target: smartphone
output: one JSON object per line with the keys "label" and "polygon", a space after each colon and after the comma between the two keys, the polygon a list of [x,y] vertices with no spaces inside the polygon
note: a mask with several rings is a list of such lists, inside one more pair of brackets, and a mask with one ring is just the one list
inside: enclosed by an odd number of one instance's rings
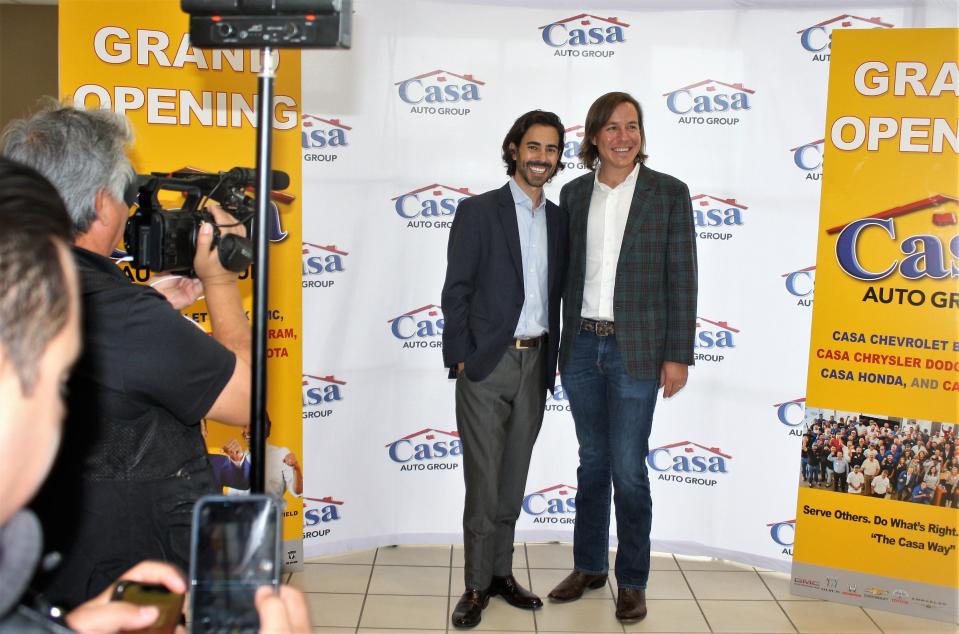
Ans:
{"label": "smartphone", "polygon": [[237,634],[256,633],[259,629],[259,618],[254,605],[255,591],[263,585],[279,590],[281,570],[280,549],[280,509],[275,499],[270,495],[218,496],[201,497],[194,509],[191,544],[190,597],[191,631],[195,634]]}
{"label": "smartphone", "polygon": [[156,606],[160,613],[156,621],[149,627],[133,631],[128,631],[127,634],[173,634],[182,617],[184,598],[182,594],[172,593],[164,585],[145,584],[127,580],[120,580],[116,585],[111,597],[111,601],[123,601],[141,605],[149,605]]}

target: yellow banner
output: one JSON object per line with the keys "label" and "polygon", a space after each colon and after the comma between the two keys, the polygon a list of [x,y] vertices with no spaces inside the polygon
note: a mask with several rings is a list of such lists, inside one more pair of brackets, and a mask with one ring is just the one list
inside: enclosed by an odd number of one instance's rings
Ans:
{"label": "yellow banner", "polygon": [[807,413],[793,561],[793,590],[801,594],[951,621],[956,618],[959,577],[959,511],[957,507],[956,432],[959,415],[959,29],[870,30],[835,31],[832,44],[814,308],[807,393]]}
{"label": "yellow banner", "polygon": [[888,500],[860,494],[838,493],[801,487],[797,513],[797,538],[794,545],[794,560],[829,568],[847,569],[884,577],[890,577],[955,588],[959,586],[959,562],[956,509]]}
{"label": "yellow banner", "polygon": [[957,68],[957,30],[913,29],[909,30],[853,30],[836,32],[831,62],[815,296],[807,396],[808,404],[937,421],[959,422],[959,158],[959,72]]}
{"label": "yellow banner", "polygon": [[[255,167],[257,84],[261,52],[254,50],[198,50],[189,45],[188,16],[180,11],[178,0],[63,0],[59,1],[60,95],[78,106],[109,109],[127,116],[135,129],[135,143],[131,158],[138,173],[168,172],[188,167],[215,172],[237,167]],[[268,376],[268,409],[272,423],[266,473],[282,471],[287,485],[284,528],[285,563],[289,568],[302,562],[302,503],[295,485],[302,486],[301,364],[301,297],[299,277],[301,266],[301,170],[298,114],[300,95],[300,55],[297,50],[274,53],[275,74],[273,114],[273,168],[289,173],[291,184],[277,204],[271,223]],[[248,446],[239,429],[211,423],[207,443],[212,454],[221,454],[232,439],[245,452]],[[200,302],[182,312],[209,331],[207,308]],[[249,279],[242,282],[246,310],[251,309],[252,293]],[[130,278],[143,283],[150,278],[122,264]]]}

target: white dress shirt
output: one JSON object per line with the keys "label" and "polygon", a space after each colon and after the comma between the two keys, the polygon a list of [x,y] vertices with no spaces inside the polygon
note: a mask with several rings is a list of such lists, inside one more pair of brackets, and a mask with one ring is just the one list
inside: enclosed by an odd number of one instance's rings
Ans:
{"label": "white dress shirt", "polygon": [[599,169],[596,173],[589,209],[587,223],[585,281],[581,316],[590,319],[605,321],[614,321],[613,302],[617,267],[625,229],[640,167],[638,163],[624,181],[612,189],[599,181]]}

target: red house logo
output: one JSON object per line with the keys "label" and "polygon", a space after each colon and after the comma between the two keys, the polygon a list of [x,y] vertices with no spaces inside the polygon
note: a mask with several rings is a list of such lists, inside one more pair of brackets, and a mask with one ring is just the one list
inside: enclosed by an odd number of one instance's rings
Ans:
{"label": "red house logo", "polygon": [[525,513],[534,517],[533,523],[572,523],[576,510],[575,499],[577,487],[565,484],[559,484],[529,493],[524,497],[522,508]]}
{"label": "red house logo", "polygon": [[[337,118],[324,118],[309,114],[304,114],[301,119],[301,143],[303,151],[310,150],[334,151],[349,145],[349,134],[353,129]],[[336,161],[335,155],[317,155],[310,158],[303,158],[307,161]],[[327,156],[321,160],[319,156]]]}
{"label": "red house logo", "polygon": [[468,114],[469,110],[461,108],[452,108],[450,112],[438,112],[445,106],[467,104],[481,100],[481,87],[486,84],[469,73],[459,74],[440,69],[436,69],[394,83],[397,88],[399,98],[405,103],[416,106],[411,112],[431,114]]}
{"label": "red house logo", "polygon": [[800,34],[800,43],[803,49],[814,54],[813,61],[825,61],[829,59],[828,51],[831,47],[831,40],[832,34],[835,30],[881,28],[894,28],[893,24],[884,21],[878,17],[865,18],[848,14],[843,14],[799,30],[795,33]]}
{"label": "red house logo", "polygon": [[583,54],[592,47],[606,47],[626,42],[625,31],[631,26],[614,16],[604,17],[581,13],[539,27],[543,42],[554,49],[570,49],[566,51],[556,51],[553,55],[564,56],[559,53],[573,53],[565,56],[610,57],[613,51],[602,51],[605,55],[589,55]]}
{"label": "red house logo", "polygon": [[450,226],[453,218],[460,202],[475,195],[468,187],[454,187],[437,183],[431,184],[415,189],[392,198],[394,210],[399,217],[407,221],[407,228],[440,228]]}
{"label": "red house logo", "polygon": [[[746,87],[741,83],[728,83],[711,79],[706,79],[673,90],[662,95],[666,98],[666,105],[669,111],[678,115],[704,116],[719,113],[741,113],[752,108],[750,101],[756,91]],[[685,123],[695,123],[700,121],[679,121]]]}

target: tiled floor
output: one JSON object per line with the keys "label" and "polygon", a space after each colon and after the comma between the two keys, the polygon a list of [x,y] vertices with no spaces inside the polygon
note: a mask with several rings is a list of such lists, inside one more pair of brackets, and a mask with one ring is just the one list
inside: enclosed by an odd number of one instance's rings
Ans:
{"label": "tiled floor", "polygon": [[[798,597],[789,594],[788,575],[729,562],[659,554],[654,557],[647,595],[650,615],[639,624],[622,626],[614,617],[615,580],[604,589],[588,592],[583,600],[565,604],[548,603],[536,612],[514,609],[498,597],[492,599],[475,631],[521,633],[546,632],[582,633],[593,632],[695,633],[822,634],[909,634],[959,633],[955,625]],[[449,624],[449,615],[463,589],[463,555],[461,546],[404,546],[389,547],[312,560],[303,573],[293,573],[290,583],[307,593],[315,633],[367,633],[456,632]],[[542,597],[571,569],[572,552],[567,544],[517,544],[514,560],[514,575]]]}

